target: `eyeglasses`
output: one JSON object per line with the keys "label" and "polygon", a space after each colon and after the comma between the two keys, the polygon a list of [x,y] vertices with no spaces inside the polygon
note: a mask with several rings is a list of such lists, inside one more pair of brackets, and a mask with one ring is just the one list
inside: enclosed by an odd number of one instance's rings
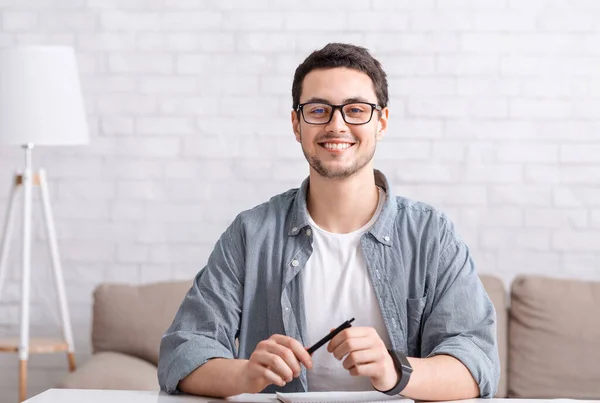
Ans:
{"label": "eyeglasses", "polygon": [[324,125],[330,122],[336,109],[340,109],[343,120],[348,124],[355,125],[360,125],[369,123],[375,110],[381,111],[382,107],[376,104],[364,102],[356,102],[339,105],[333,105],[325,103],[312,102],[299,104],[297,109],[302,115],[305,122],[309,124],[318,125]]}

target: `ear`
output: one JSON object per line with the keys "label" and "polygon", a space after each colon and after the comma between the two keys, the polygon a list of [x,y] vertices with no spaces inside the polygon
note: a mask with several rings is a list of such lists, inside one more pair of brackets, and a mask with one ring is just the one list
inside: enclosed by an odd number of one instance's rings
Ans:
{"label": "ear", "polygon": [[377,141],[381,140],[384,136],[388,126],[389,111],[389,107],[385,107],[381,112],[381,116],[377,124],[378,125],[377,129],[377,133],[376,137]]}
{"label": "ear", "polygon": [[301,143],[300,128],[300,122],[298,118],[298,115],[296,111],[292,110],[291,113],[291,119],[292,123],[293,131],[295,135],[296,139],[297,142]]}

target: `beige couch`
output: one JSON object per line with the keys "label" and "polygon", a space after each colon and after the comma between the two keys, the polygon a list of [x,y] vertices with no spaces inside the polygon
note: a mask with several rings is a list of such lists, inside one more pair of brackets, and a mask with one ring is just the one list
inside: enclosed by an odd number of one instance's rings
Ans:
{"label": "beige couch", "polygon": [[[522,276],[515,279],[511,286],[510,308],[503,283],[495,277],[481,275],[481,279],[496,308],[498,316],[498,337],[502,371],[497,397],[540,398],[563,398],[600,399],[600,283],[555,279],[533,276]],[[59,387],[71,388],[157,390],[158,386],[156,371],[160,339],[169,324],[191,283],[187,281],[137,286],[102,284],[94,292],[92,343],[94,354],[90,360],[65,379]]]}

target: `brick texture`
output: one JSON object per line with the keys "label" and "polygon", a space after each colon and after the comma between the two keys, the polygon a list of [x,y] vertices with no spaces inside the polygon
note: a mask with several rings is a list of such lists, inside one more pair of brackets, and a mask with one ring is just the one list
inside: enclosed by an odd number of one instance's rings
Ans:
{"label": "brick texture", "polygon": [[[80,363],[89,355],[91,289],[102,281],[146,282],[191,277],[203,266],[218,236],[238,212],[299,184],[309,171],[289,125],[293,70],[309,52],[331,41],[351,42],[369,47],[387,69],[390,85],[390,129],[378,148],[375,165],[386,173],[397,190],[405,196],[427,202],[447,212],[470,247],[480,272],[497,274],[507,282],[517,273],[540,273],[555,276],[600,280],[600,6],[594,1],[450,0],[303,0],[190,1],[181,0],[3,0],[0,5],[0,48],[20,44],[67,44],[76,48],[92,138],[90,146],[71,148],[35,148],[34,163],[47,169],[78,353]],[[43,286],[50,281],[44,231],[36,211],[34,230],[35,247],[32,334],[59,334],[53,295]],[[8,279],[0,299],[0,337],[18,332],[19,271],[19,241],[13,240]],[[65,358],[49,355],[31,359],[30,395],[51,387],[66,371]],[[11,175],[21,164],[20,150],[0,146],[0,213],[4,212]],[[17,357],[0,354],[0,403],[16,402]]]}

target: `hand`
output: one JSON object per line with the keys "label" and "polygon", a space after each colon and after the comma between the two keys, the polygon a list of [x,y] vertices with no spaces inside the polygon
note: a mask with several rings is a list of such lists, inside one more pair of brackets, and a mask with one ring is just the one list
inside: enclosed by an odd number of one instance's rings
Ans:
{"label": "hand", "polygon": [[391,389],[397,384],[399,377],[391,357],[384,343],[374,328],[366,327],[352,327],[342,331],[330,341],[326,350],[332,353],[339,360],[346,356],[343,362],[343,367],[348,370],[352,376],[365,376],[369,377],[373,386],[380,391],[385,391]]}
{"label": "hand", "polygon": [[263,390],[267,386],[273,384],[280,386],[284,385],[300,375],[301,371],[300,362],[307,368],[312,368],[312,359],[300,342],[290,337],[278,334],[274,334],[268,339],[260,342],[250,357],[241,375],[246,385],[245,389],[250,393],[257,393]]}

